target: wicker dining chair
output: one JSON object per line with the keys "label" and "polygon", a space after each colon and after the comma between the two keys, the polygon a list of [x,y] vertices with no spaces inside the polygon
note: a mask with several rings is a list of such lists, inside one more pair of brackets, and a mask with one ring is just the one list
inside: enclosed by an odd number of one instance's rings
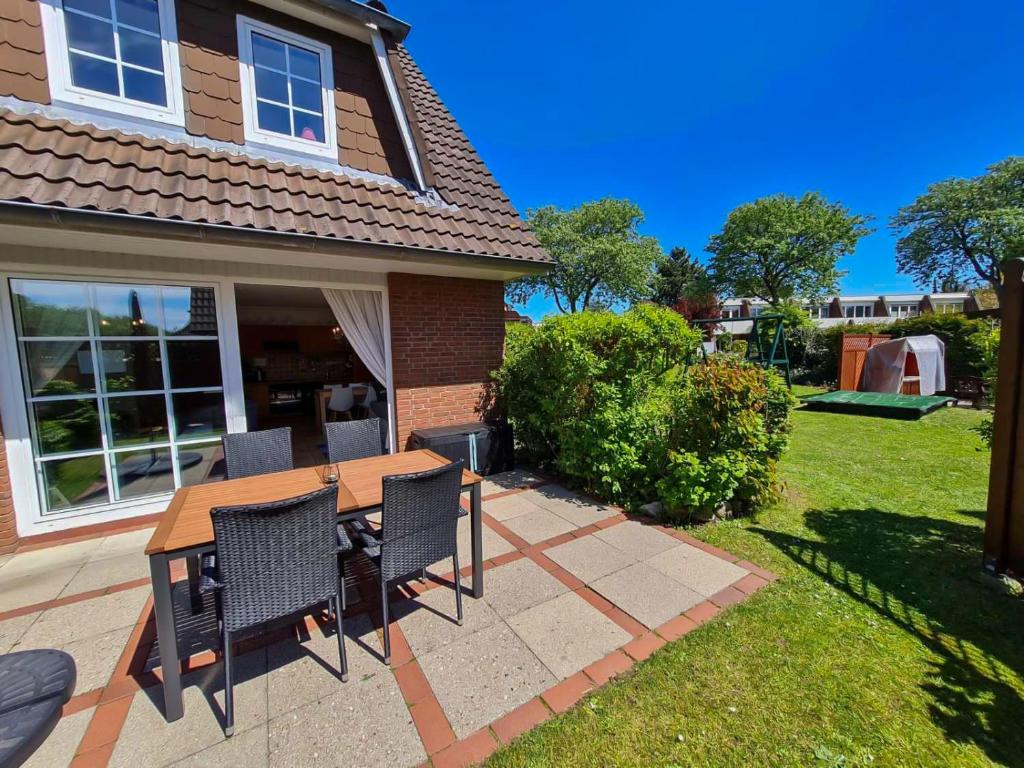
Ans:
{"label": "wicker dining chair", "polygon": [[354,549],[343,528],[337,522],[338,487],[334,485],[294,498],[262,504],[220,507],[210,510],[217,552],[215,566],[203,566],[203,590],[216,592],[225,678],[225,736],[231,736],[234,730],[232,637],[234,633],[326,603],[336,619],[342,683],[348,680],[348,668],[344,642],[342,608],[343,583],[339,577],[338,559]]}
{"label": "wicker dining chair", "polygon": [[222,437],[226,468],[226,476],[229,480],[293,469],[293,461],[290,426],[260,431],[227,434]]}
{"label": "wicker dining chair", "polygon": [[[222,435],[222,442],[226,472],[226,479],[231,480],[293,469],[293,461],[290,426],[266,430]],[[201,597],[200,571],[204,566],[208,569],[213,561],[208,558],[213,557],[212,552],[186,557],[191,609],[193,613],[200,613],[203,608]]]}
{"label": "wicker dining chair", "polygon": [[[458,461],[438,468],[416,473],[384,477],[381,529],[374,533],[356,520],[354,524],[357,545],[377,568],[380,586],[383,618],[385,664],[390,662],[388,585],[394,580],[422,572],[424,568],[448,557],[452,557],[455,576],[454,583],[458,624],[463,624],[463,610],[457,544],[457,525],[460,514],[460,502],[463,461]],[[344,577],[344,559],[341,569]]]}
{"label": "wicker dining chair", "polygon": [[382,455],[381,421],[378,417],[353,421],[328,422],[324,424],[325,437],[327,442],[329,462],[334,463]]}

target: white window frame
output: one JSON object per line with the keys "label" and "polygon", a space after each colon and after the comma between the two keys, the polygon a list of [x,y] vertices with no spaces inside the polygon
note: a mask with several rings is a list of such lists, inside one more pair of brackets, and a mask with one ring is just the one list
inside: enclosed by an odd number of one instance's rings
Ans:
{"label": "white window frame", "polygon": [[72,81],[64,10],[62,0],[42,0],[40,5],[51,98],[54,102],[93,109],[183,127],[185,120],[174,0],[157,0],[161,31],[161,45],[164,70],[163,74],[166,93],[166,106],[156,105],[75,86]]}
{"label": "white window frame", "polygon": [[867,303],[852,303],[843,305],[844,315],[845,319],[865,319],[874,317],[873,308],[873,304]]}
{"label": "white window frame", "polygon": [[[249,143],[286,150],[296,154],[329,158],[338,163],[338,148],[334,93],[332,50],[330,46],[307,37],[301,36],[242,15],[237,15],[237,27],[245,141]],[[321,71],[321,88],[325,142],[319,143],[260,129],[258,124],[254,69],[251,40],[255,32],[288,44],[314,51],[319,55]]]}
{"label": "white window frame", "polygon": [[936,309],[938,314],[954,314],[963,312],[965,302],[961,301],[953,301],[949,302],[936,302]]}
{"label": "white window frame", "polygon": [[[149,509],[154,504],[165,504],[182,484],[178,457],[179,447],[212,445],[219,442],[220,434],[181,438],[177,434],[172,397],[176,394],[201,393],[220,394],[226,410],[228,393],[227,385],[226,342],[223,331],[218,284],[200,281],[107,279],[86,277],[43,276],[8,273],[3,276],[4,303],[8,304],[12,349],[7,358],[12,362],[19,361],[17,375],[21,380],[20,402],[25,415],[28,438],[26,447],[31,463],[31,474],[35,493],[34,517],[43,522],[68,520],[119,510]],[[102,336],[94,326],[95,319],[91,310],[87,315],[89,344],[95,366],[96,391],[54,396],[38,396],[32,394],[21,352],[22,338],[12,293],[13,281],[79,283],[86,287],[91,301],[96,287],[110,285],[172,287],[199,287],[213,289],[218,327],[217,335],[166,335],[162,329],[154,336]],[[95,399],[100,422],[100,447],[43,456],[29,413],[34,403]],[[42,462],[96,455],[102,456],[107,485],[107,499],[58,510],[48,510],[45,500],[41,467]],[[100,343],[136,342],[157,342],[161,355],[164,387],[160,389],[113,392],[102,386],[104,359],[98,352]],[[114,446],[105,413],[108,402],[123,397],[152,396],[163,395],[168,416],[169,431],[166,439],[152,444]],[[118,486],[114,461],[116,456],[148,450],[165,451],[172,457],[173,489],[119,499],[115,498]],[[205,341],[217,344],[221,360],[221,385],[174,388],[169,376],[166,344],[175,341]],[[24,337],[33,341],[85,341],[85,337]],[[226,415],[226,431],[231,431],[231,426]]]}
{"label": "white window frame", "polygon": [[915,302],[903,302],[899,303],[894,303],[889,305],[890,316],[896,319],[904,319],[917,316],[919,313],[919,305]]}

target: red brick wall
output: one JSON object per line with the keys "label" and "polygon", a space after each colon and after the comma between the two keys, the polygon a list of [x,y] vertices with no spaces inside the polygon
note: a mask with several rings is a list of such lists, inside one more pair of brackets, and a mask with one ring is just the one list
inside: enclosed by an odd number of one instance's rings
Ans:
{"label": "red brick wall", "polygon": [[3,442],[3,425],[0,421],[0,554],[13,551],[18,541],[13,501],[11,491],[6,452]]}
{"label": "red brick wall", "polygon": [[501,364],[504,339],[504,287],[501,281],[478,280],[392,273],[388,277],[394,388],[399,447],[406,448],[410,432],[416,428],[468,422],[480,419],[489,374]]}

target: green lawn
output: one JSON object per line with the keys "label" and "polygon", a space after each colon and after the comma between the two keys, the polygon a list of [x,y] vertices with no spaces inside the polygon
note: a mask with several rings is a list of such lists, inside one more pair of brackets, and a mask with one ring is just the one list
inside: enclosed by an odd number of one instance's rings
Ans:
{"label": "green lawn", "polygon": [[792,445],[783,462],[787,501],[755,518],[698,529],[696,535],[777,572],[782,579],[709,624],[665,648],[625,678],[588,697],[579,707],[528,734],[492,758],[492,766],[758,766],[1023,765],[1024,753],[1024,601],[1007,597],[980,570],[980,548],[986,491],[988,454],[970,428],[982,421],[981,413],[945,408],[916,422],[797,411]]}

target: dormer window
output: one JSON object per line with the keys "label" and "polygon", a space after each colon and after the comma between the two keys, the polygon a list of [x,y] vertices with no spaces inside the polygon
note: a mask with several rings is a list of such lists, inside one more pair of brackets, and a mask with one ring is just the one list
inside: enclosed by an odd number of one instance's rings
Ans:
{"label": "dormer window", "polygon": [[333,74],[330,48],[316,41],[281,30],[243,16],[238,16],[239,47],[246,142],[266,145],[304,154],[312,154],[336,160],[338,155],[333,87]]}
{"label": "dormer window", "polygon": [[42,7],[53,100],[178,125],[184,125],[173,0],[47,0]]}

